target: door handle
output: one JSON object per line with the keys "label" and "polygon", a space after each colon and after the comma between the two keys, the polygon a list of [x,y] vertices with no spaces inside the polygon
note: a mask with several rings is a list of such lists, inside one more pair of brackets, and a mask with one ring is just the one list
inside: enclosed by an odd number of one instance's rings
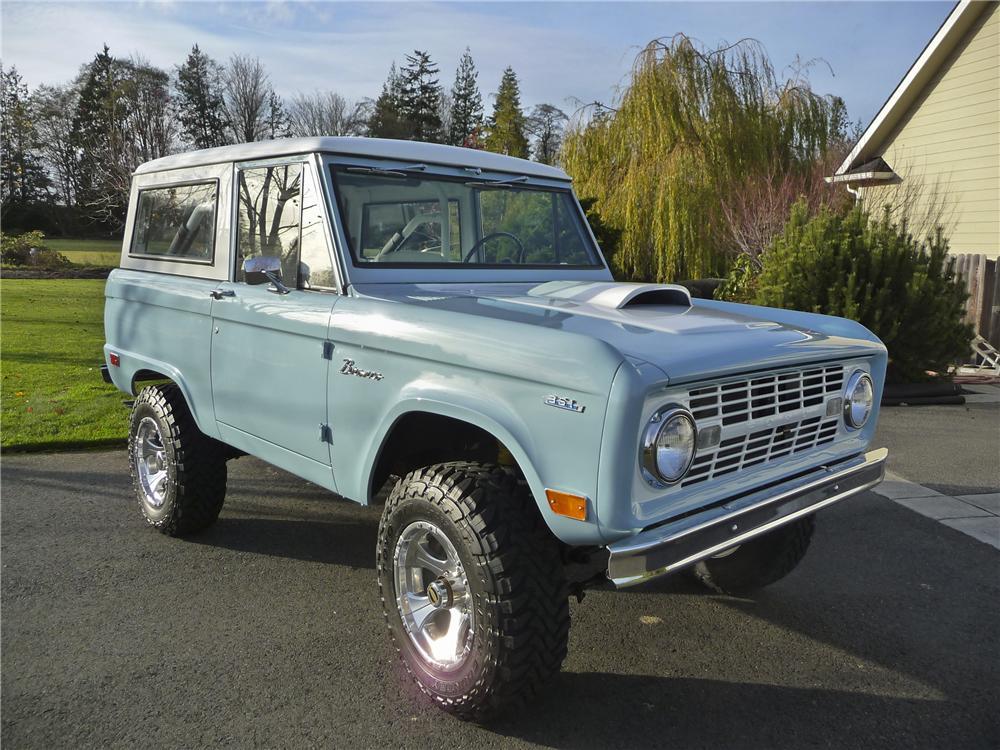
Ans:
{"label": "door handle", "polygon": [[220,300],[226,297],[232,298],[236,296],[234,290],[228,289],[223,290],[213,290],[209,293],[212,298],[216,300]]}

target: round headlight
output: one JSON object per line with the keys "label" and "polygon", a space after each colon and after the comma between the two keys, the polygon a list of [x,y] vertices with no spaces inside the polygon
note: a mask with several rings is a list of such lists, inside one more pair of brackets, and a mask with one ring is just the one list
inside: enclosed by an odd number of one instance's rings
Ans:
{"label": "round headlight", "polygon": [[696,427],[692,415],[683,407],[672,405],[659,410],[651,417],[644,434],[641,461],[644,476],[648,482],[656,485],[671,484],[680,480],[689,469],[695,455],[696,439]]}
{"label": "round headlight", "polygon": [[874,406],[874,390],[871,378],[862,371],[855,371],[848,380],[844,403],[844,420],[849,428],[856,429],[863,427],[868,420]]}

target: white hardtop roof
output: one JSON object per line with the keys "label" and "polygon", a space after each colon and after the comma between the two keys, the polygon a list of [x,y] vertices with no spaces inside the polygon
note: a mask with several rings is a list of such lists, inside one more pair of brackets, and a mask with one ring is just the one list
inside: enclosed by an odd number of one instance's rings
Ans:
{"label": "white hardtop roof", "polygon": [[318,152],[357,157],[375,158],[458,167],[466,167],[564,181],[571,179],[562,169],[535,162],[485,151],[452,146],[411,141],[357,137],[306,137],[269,140],[180,153],[160,158],[140,165],[134,174],[140,174],[229,162],[243,162]]}

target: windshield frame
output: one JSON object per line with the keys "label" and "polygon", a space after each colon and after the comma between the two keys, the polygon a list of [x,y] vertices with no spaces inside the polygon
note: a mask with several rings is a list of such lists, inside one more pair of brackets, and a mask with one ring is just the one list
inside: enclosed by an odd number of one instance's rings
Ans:
{"label": "windshield frame", "polygon": [[[322,158],[322,176],[330,204],[340,260],[351,283],[432,283],[449,282],[582,280],[609,281],[612,277],[602,252],[591,230],[569,181],[530,176],[526,179],[516,171],[506,172],[455,167],[419,162],[352,157],[328,154]],[[371,168],[380,170],[412,172],[415,178],[423,176],[463,182],[482,182],[487,185],[491,182],[518,179],[513,188],[519,190],[540,190],[567,194],[568,218],[577,225],[577,232],[595,261],[592,265],[475,263],[450,262],[432,263],[419,262],[379,263],[357,260],[345,226],[344,215],[334,170],[343,167]],[[511,188],[486,188],[488,190],[503,190]]]}

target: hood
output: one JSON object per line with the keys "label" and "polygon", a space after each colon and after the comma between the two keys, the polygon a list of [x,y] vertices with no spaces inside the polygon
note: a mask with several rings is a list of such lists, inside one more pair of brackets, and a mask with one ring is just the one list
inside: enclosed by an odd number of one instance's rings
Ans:
{"label": "hood", "polygon": [[607,282],[550,282],[542,284],[505,283],[497,284],[392,284],[355,286],[361,296],[567,331],[601,339],[635,362],[647,362],[662,370],[673,383],[807,362],[863,356],[882,351],[882,344],[858,324],[843,319],[799,312],[691,299],[686,289],[677,286]]}

